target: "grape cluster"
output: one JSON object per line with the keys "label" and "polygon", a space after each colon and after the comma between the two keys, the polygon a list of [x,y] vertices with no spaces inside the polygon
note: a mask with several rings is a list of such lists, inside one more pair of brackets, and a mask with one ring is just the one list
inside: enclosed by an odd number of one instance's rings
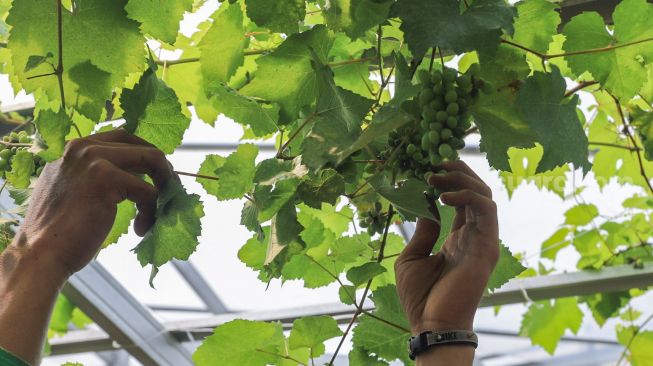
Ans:
{"label": "grape cluster", "polygon": [[359,226],[362,228],[367,228],[368,234],[372,236],[377,233],[382,234],[384,230],[385,226],[385,218],[382,212],[382,205],[380,201],[376,201],[371,209],[359,214]]}
{"label": "grape cluster", "polygon": [[[12,170],[12,162],[13,158],[18,151],[30,149],[26,146],[12,146],[12,144],[33,144],[33,138],[24,131],[17,132],[12,132],[8,135],[2,137],[3,144],[0,145],[0,170],[3,180],[6,176],[6,173]],[[47,162],[36,155],[33,155],[34,163],[34,170],[31,175],[38,177],[41,173],[46,163]]]}
{"label": "grape cluster", "polygon": [[447,68],[432,71],[420,70],[418,77],[422,87],[418,98],[419,108],[421,114],[418,120],[390,133],[388,142],[389,148],[383,153],[391,168],[404,173],[409,176],[421,178],[431,173],[432,167],[440,164],[445,161],[458,159],[458,151],[465,146],[464,138],[467,130],[471,127],[471,115],[468,108],[481,90],[488,93],[493,91],[492,86],[478,78],[478,64],[474,64],[465,74],[459,74],[455,69]]}

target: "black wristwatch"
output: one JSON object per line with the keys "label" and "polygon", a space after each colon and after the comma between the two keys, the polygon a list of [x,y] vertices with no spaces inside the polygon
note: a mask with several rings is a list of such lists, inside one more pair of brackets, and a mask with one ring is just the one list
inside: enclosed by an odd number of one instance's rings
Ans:
{"label": "black wristwatch", "polygon": [[448,331],[427,331],[415,336],[411,337],[408,341],[409,356],[413,361],[419,355],[431,347],[442,345],[450,345],[455,344],[473,346],[475,349],[478,345],[478,337],[473,331],[459,330],[452,330]]}

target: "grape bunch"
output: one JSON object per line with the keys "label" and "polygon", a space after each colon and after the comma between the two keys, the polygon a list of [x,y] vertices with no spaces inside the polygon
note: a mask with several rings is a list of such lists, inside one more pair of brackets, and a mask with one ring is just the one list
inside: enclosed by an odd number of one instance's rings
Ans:
{"label": "grape bunch", "polygon": [[[6,178],[6,173],[12,170],[12,162],[13,158],[18,151],[27,150],[30,148],[26,146],[11,146],[17,144],[27,145],[33,143],[33,138],[24,131],[17,132],[12,132],[8,135],[2,137],[3,142],[0,146],[0,170],[2,178]],[[31,175],[38,177],[41,173],[46,163],[46,161],[42,159],[37,155],[32,155],[34,160],[34,170]]]}
{"label": "grape bunch", "polygon": [[420,117],[413,123],[409,123],[390,133],[388,142],[389,148],[382,153],[382,157],[388,159],[388,163],[392,169],[420,179],[432,173],[432,167],[440,164],[445,161],[458,159],[458,151],[465,146],[464,138],[467,130],[471,127],[471,115],[468,108],[474,101],[480,90],[489,93],[493,90],[492,86],[477,77],[479,69],[478,64],[474,64],[465,74],[459,74],[455,69],[447,68],[432,71],[420,70],[418,77],[422,87],[418,99]]}
{"label": "grape bunch", "polygon": [[385,216],[382,211],[382,205],[380,201],[376,201],[371,209],[359,214],[359,227],[367,229],[369,235],[372,236],[377,233],[382,234],[384,230],[385,226]]}

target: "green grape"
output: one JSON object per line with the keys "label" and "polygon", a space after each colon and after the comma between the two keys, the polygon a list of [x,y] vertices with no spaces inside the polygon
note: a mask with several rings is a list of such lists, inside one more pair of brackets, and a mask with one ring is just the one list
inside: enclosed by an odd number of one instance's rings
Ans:
{"label": "green grape", "polygon": [[430,177],[434,174],[432,171],[427,171],[423,176],[425,181],[428,181]]}
{"label": "green grape", "polygon": [[438,70],[434,70],[431,76],[431,82],[435,84],[438,84],[442,82],[442,77],[443,77],[442,73]]}
{"label": "green grape", "polygon": [[446,111],[441,111],[438,111],[436,115],[436,121],[441,123],[445,123],[448,117],[448,115]]}
{"label": "green grape", "polygon": [[3,141],[8,143],[11,142],[11,137],[6,135],[2,137]]}
{"label": "green grape", "polygon": [[467,71],[467,73],[473,77],[477,77],[480,73],[480,64],[476,63],[475,63],[471,65],[470,66]]}
{"label": "green grape", "polygon": [[444,86],[445,92],[456,91],[456,85],[453,83],[445,83]]}
{"label": "green grape", "polygon": [[428,105],[434,97],[434,92],[430,89],[422,89],[419,96],[419,102],[421,107]]}
{"label": "green grape", "polygon": [[30,143],[31,141],[31,139],[27,136],[20,136],[19,139],[19,143],[24,143],[22,144]]}
{"label": "green grape", "polygon": [[452,90],[450,91],[448,91],[445,95],[445,102],[448,103],[452,103],[457,101],[458,97],[458,95],[456,91]]}
{"label": "green grape", "polygon": [[472,85],[470,77],[466,75],[462,75],[457,78],[457,84],[463,88],[464,88],[468,87]]}
{"label": "green grape", "polygon": [[458,104],[454,102],[455,103],[450,103],[447,107],[446,111],[448,115],[453,116],[457,115],[459,113],[460,109],[459,105]]}
{"label": "green grape", "polygon": [[460,123],[458,127],[465,131],[471,127],[471,122],[469,118],[462,118]]}
{"label": "green grape", "polygon": [[453,135],[453,134],[452,130],[445,128],[440,132],[440,136],[442,141],[446,141],[450,139]]}
{"label": "green grape", "polygon": [[430,123],[429,125],[429,129],[435,131],[441,131],[444,127],[442,123],[436,122],[434,123]]}
{"label": "green grape", "polygon": [[366,222],[368,221],[362,220],[359,221],[359,226],[362,228],[367,228],[369,227],[369,223]]}
{"label": "green grape", "polygon": [[436,131],[429,131],[427,135],[430,142],[429,148],[430,146],[431,145],[437,145],[440,141],[440,134]]}
{"label": "green grape", "polygon": [[16,143],[19,139],[19,135],[15,132],[11,132],[9,136],[10,136],[11,140],[12,141],[16,141]]}
{"label": "green grape", "polygon": [[0,151],[0,158],[1,158],[5,160],[9,160],[12,155],[13,155],[11,150],[10,149],[7,149]]}
{"label": "green grape", "polygon": [[4,159],[0,159],[0,170],[3,171],[7,170],[8,166],[8,161]]}
{"label": "green grape", "polygon": [[443,79],[445,83],[451,83],[455,81],[456,79],[457,74],[456,70],[448,68],[446,68],[443,72]]}
{"label": "green grape", "polygon": [[436,97],[429,105],[429,107],[436,111],[442,110],[446,107],[445,104],[441,98]]}
{"label": "green grape", "polygon": [[430,145],[430,140],[428,134],[426,134],[422,136],[421,145],[422,149],[427,150],[429,149]]}
{"label": "green grape", "polygon": [[439,154],[444,158],[449,158],[453,156],[454,151],[450,145],[445,143],[443,144],[441,144],[438,149]]}
{"label": "green grape", "polygon": [[430,157],[430,164],[434,166],[440,165],[443,161],[442,157],[440,155],[436,154],[431,154]]}
{"label": "green grape", "polygon": [[418,161],[418,162],[422,160],[424,156],[422,155],[421,151],[416,151],[412,156],[413,160]]}
{"label": "green grape", "polygon": [[449,116],[447,119],[446,124],[448,128],[452,129],[456,128],[458,124],[458,120],[457,118],[453,116]]}
{"label": "green grape", "polygon": [[434,121],[436,118],[436,114],[437,114],[436,110],[432,109],[429,107],[428,107],[424,109],[422,115],[424,119],[425,120],[430,121]]}
{"label": "green grape", "polygon": [[407,146],[406,151],[408,155],[412,155],[416,153],[414,152],[417,152],[417,147],[413,144],[412,143]]}
{"label": "green grape", "polygon": [[430,124],[430,122],[428,120],[424,119],[423,118],[420,122],[420,124],[421,128],[427,130]]}
{"label": "green grape", "polygon": [[437,84],[433,87],[433,91],[435,95],[443,95],[445,91],[444,85],[440,83],[441,84]]}
{"label": "green grape", "polygon": [[424,84],[429,82],[431,80],[431,76],[427,70],[421,69],[423,70],[419,70],[418,74],[418,78],[420,82]]}
{"label": "green grape", "polygon": [[18,150],[18,148],[16,147],[11,147],[10,151],[13,153],[11,154],[15,154]]}
{"label": "green grape", "polygon": [[464,98],[459,98],[457,101],[458,104],[461,109],[467,107],[468,105],[468,103],[466,99]]}

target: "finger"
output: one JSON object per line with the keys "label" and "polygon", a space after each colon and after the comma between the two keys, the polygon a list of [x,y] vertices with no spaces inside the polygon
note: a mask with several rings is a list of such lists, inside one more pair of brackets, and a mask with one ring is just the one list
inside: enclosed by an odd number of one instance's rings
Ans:
{"label": "finger", "polygon": [[456,207],[464,207],[470,209],[474,219],[476,220],[479,230],[492,234],[498,233],[497,212],[496,203],[487,197],[468,189],[464,189],[456,192],[446,192],[442,194],[440,198],[442,202],[448,205]]}
{"label": "finger", "polygon": [[466,189],[471,190],[490,198],[492,197],[492,191],[484,182],[460,171],[452,171],[447,173],[432,174],[429,178],[429,183],[441,191],[456,191]]}
{"label": "finger", "polygon": [[401,261],[414,258],[427,257],[431,254],[432,250],[440,235],[440,225],[434,221],[422,218],[418,219],[415,232],[409,243],[403,251],[399,258]]}
{"label": "finger", "polygon": [[462,207],[456,207],[456,212],[452,225],[451,231],[455,231],[459,229],[463,226],[464,226],[467,220],[466,217],[466,210],[464,206]]}
{"label": "finger", "polygon": [[156,205],[158,195],[156,188],[137,177],[125,171],[113,166],[109,173],[112,177],[111,182],[104,182],[110,187],[113,194],[112,199],[115,205],[125,200],[130,200],[136,204],[138,211],[134,224],[135,232],[142,237],[154,223],[155,219]]}
{"label": "finger", "polygon": [[171,166],[165,157],[164,153],[153,147],[139,145],[119,144],[94,143],[86,145],[80,153],[87,158],[94,160],[99,159],[108,161],[117,167],[132,173],[147,174],[151,177],[157,187],[162,187],[167,181],[173,177]]}
{"label": "finger", "polygon": [[450,172],[455,171],[459,171],[479,180],[482,181],[482,180],[464,161],[460,160],[455,160],[449,161],[444,162],[437,167],[446,170]]}
{"label": "finger", "polygon": [[139,137],[132,134],[128,132],[123,128],[119,128],[114,130],[106,132],[95,134],[86,138],[96,141],[107,142],[115,142],[146,146],[153,147],[154,145]]}

